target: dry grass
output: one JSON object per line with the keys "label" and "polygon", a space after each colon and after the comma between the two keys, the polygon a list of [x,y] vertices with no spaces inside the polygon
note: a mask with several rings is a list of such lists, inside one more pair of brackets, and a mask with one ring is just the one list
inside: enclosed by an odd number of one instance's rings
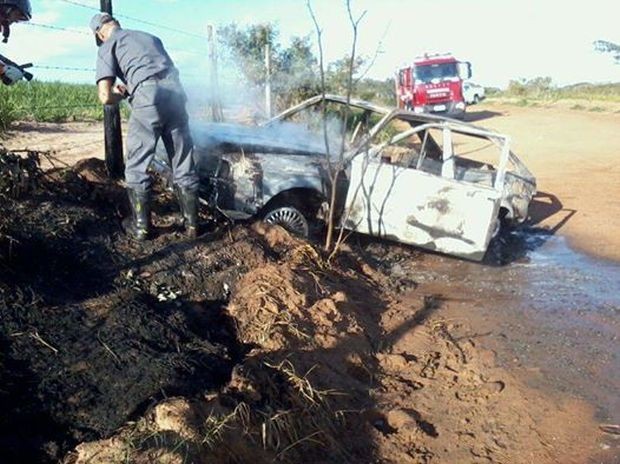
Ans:
{"label": "dry grass", "polygon": [[234,410],[228,414],[219,415],[217,414],[210,414],[205,420],[203,425],[204,429],[203,437],[201,443],[211,449],[214,449],[222,440],[226,432],[235,428],[235,425],[239,423],[245,427],[249,424],[250,410],[244,402],[238,404]]}

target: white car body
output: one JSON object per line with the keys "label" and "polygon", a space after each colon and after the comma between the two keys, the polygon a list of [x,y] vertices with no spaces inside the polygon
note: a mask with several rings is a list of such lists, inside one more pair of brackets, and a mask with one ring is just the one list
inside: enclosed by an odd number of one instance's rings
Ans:
{"label": "white car body", "polygon": [[485,89],[481,86],[472,82],[463,82],[463,94],[465,102],[469,105],[477,103],[485,98]]}
{"label": "white car body", "polygon": [[[325,217],[334,179],[329,175],[334,163],[342,163],[342,175],[338,177],[334,217],[337,224],[351,231],[387,239],[473,260],[482,260],[490,241],[502,224],[518,224],[527,219],[529,203],[536,192],[536,179],[511,150],[509,137],[470,124],[431,114],[417,114],[411,111],[381,107],[368,102],[335,95],[318,95],[286,110],[260,127],[226,123],[205,123],[193,126],[194,152],[201,184],[201,197],[231,219],[246,219],[254,216],[307,237],[313,224]],[[163,150],[157,154],[154,168],[163,173],[171,173],[167,153]]]}

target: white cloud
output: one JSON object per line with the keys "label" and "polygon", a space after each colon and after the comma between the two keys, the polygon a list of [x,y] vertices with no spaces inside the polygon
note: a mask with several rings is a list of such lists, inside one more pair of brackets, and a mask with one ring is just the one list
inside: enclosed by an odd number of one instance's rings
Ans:
{"label": "white cloud", "polygon": [[[57,58],[80,57],[94,56],[89,62],[94,62],[95,49],[94,42],[88,35],[53,30],[39,29],[32,26],[23,25],[13,30],[10,42],[2,49],[3,53],[9,56],[18,56],[22,60],[44,63],[48,65],[54,63]],[[62,66],[63,62],[57,64]]]}

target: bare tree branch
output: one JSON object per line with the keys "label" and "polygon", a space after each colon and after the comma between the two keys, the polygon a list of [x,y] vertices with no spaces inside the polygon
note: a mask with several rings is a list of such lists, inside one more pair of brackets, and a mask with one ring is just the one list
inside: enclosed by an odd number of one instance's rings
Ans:
{"label": "bare tree branch", "polygon": [[324,141],[326,149],[328,166],[329,166],[331,172],[331,162],[329,142],[327,132],[326,106],[325,105],[325,94],[326,82],[325,78],[324,55],[322,39],[322,32],[315,13],[312,7],[311,0],[307,0],[306,5],[315,27],[319,51],[319,66],[320,74],[321,92],[323,99],[321,104]]}
{"label": "bare tree branch", "polygon": [[344,158],[346,134],[348,123],[351,116],[351,106],[350,104],[353,87],[353,81],[354,65],[356,56],[358,35],[358,28],[360,23],[366,14],[366,10],[356,19],[354,18],[351,6],[351,0],[346,0],[347,11],[353,34],[347,81],[347,87],[346,104],[341,137],[341,146],[337,168],[330,173],[332,177],[332,196],[330,204],[329,219],[332,227],[328,227],[328,235],[326,239],[326,250],[333,249],[330,258],[333,257],[339,248],[344,236],[344,230],[341,226],[338,237],[332,249],[334,213],[334,207],[336,203],[337,183],[340,174],[343,170],[346,162]]}
{"label": "bare tree branch", "polygon": [[375,64],[378,57],[383,51],[383,46],[385,38],[391,26],[391,21],[384,31],[378,43],[373,56],[371,60],[364,71],[362,71],[360,75],[355,79],[355,85],[357,85],[361,80],[365,78],[368,73],[372,68]]}
{"label": "bare tree branch", "polygon": [[346,103],[343,114],[340,149],[336,163],[331,159],[327,123],[327,111],[325,98],[326,90],[323,46],[322,41],[322,31],[315,13],[312,7],[311,0],[307,0],[306,4],[314,25],[318,40],[320,73],[321,77],[322,106],[323,132],[326,149],[330,186],[329,208],[327,222],[327,231],[324,245],[324,249],[331,252],[332,257],[343,239],[343,231],[341,227],[338,239],[332,248],[335,225],[335,210],[338,194],[338,180],[344,171],[346,164],[345,156],[347,127],[351,116],[351,97],[353,89],[353,75],[356,56],[359,25],[367,12],[364,12],[355,19],[351,6],[351,0],[346,0],[346,9],[353,33],[350,55],[348,65]]}

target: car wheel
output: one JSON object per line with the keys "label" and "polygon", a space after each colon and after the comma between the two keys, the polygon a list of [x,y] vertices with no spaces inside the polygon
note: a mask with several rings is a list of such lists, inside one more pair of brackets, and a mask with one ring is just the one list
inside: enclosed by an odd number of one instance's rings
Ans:
{"label": "car wheel", "polygon": [[476,94],[473,99],[474,104],[476,104],[480,102],[480,97]]}
{"label": "car wheel", "polygon": [[291,233],[306,238],[309,236],[309,226],[308,221],[304,215],[296,208],[292,206],[279,206],[267,212],[263,217],[264,222],[275,225],[279,225]]}

